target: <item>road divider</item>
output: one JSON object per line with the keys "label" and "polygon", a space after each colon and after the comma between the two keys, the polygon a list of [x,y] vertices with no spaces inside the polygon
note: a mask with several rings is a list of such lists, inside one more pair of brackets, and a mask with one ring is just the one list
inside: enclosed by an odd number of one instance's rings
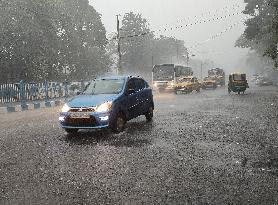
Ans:
{"label": "road divider", "polygon": [[36,102],[28,103],[25,105],[24,106],[19,104],[15,105],[7,105],[3,107],[0,107],[0,114],[4,114],[17,112],[21,112],[31,110],[35,110],[45,108],[49,108],[58,106],[62,105],[65,101],[64,98],[63,100],[59,100],[44,102]]}

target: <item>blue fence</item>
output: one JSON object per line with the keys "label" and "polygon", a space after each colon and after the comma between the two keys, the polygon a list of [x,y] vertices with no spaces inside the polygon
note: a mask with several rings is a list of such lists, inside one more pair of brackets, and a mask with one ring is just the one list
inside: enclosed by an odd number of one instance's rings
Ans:
{"label": "blue fence", "polygon": [[69,81],[61,82],[52,82],[46,81],[38,83],[19,81],[21,82],[11,84],[7,83],[8,84],[0,84],[0,104],[21,103],[22,107],[28,102],[33,101],[43,101],[47,102],[52,99],[62,98],[66,98],[75,95],[79,91],[84,89],[86,82],[67,82]]}

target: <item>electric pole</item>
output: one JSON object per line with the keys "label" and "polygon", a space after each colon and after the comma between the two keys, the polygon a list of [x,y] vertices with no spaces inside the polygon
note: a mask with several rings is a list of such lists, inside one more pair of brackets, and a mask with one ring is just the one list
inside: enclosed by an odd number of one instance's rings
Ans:
{"label": "electric pole", "polygon": [[186,64],[188,67],[189,63],[189,53],[187,48],[186,50]]}
{"label": "electric pole", "polygon": [[201,61],[201,80],[203,80],[203,65],[204,65],[203,61]]}
{"label": "electric pole", "polygon": [[120,39],[121,41],[120,32],[120,25],[119,16],[121,15],[116,15],[117,19],[117,31],[118,47],[118,55],[119,59],[118,64],[117,74],[119,74],[122,70],[122,61],[121,48]]}
{"label": "electric pole", "polygon": [[177,64],[179,64],[179,44],[177,42]]}

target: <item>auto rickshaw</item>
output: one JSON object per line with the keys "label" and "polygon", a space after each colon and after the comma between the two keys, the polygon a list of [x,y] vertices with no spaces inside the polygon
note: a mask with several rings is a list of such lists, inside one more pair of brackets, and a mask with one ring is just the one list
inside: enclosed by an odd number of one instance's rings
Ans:
{"label": "auto rickshaw", "polygon": [[230,95],[231,92],[237,92],[238,94],[243,93],[243,95],[248,87],[249,89],[249,86],[246,79],[246,74],[240,74],[236,73],[238,74],[233,74],[229,75],[228,91]]}

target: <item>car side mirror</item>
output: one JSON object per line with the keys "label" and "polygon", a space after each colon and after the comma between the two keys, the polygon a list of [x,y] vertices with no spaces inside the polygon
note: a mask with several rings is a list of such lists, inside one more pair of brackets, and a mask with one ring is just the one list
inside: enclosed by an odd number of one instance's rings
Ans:
{"label": "car side mirror", "polygon": [[131,95],[135,93],[135,89],[128,89],[128,95]]}

